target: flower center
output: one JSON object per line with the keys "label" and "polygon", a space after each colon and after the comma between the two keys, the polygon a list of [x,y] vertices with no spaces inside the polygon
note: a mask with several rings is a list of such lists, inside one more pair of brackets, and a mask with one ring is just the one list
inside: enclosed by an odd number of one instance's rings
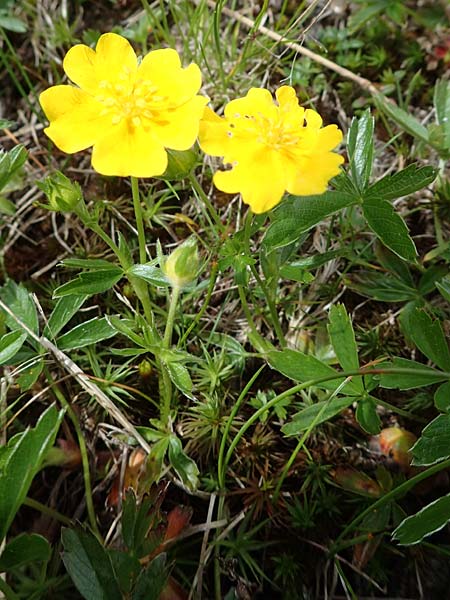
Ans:
{"label": "flower center", "polygon": [[118,83],[105,80],[100,81],[98,91],[95,98],[103,107],[101,114],[110,116],[113,125],[117,125],[124,119],[133,126],[138,127],[142,125],[142,121],[155,120],[162,121],[158,117],[158,113],[167,108],[167,97],[158,94],[158,88],[148,80],[140,80],[134,81],[130,74],[124,71],[120,74]]}
{"label": "flower center", "polygon": [[228,136],[233,137],[237,132],[252,138],[256,141],[274,150],[279,151],[297,145],[300,139],[303,125],[299,123],[289,123],[279,115],[275,118],[268,117],[261,113],[254,115],[241,115],[237,112],[231,121]]}

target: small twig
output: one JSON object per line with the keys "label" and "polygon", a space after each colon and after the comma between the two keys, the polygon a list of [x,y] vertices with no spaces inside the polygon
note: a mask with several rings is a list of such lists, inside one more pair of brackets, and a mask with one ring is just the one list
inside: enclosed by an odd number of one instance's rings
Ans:
{"label": "small twig", "polygon": [[189,596],[189,600],[193,597],[195,587],[197,590],[196,595],[197,599],[202,597],[202,592],[203,572],[206,565],[205,559],[209,534],[211,530],[212,516],[214,509],[216,497],[216,494],[212,493],[210,499],[202,543],[199,559],[199,565],[192,584]]}

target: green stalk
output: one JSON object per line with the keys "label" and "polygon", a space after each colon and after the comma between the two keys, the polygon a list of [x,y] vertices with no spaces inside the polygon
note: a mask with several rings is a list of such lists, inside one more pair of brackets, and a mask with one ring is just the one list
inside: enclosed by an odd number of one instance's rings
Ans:
{"label": "green stalk", "polygon": [[225,227],[222,222],[215,208],[195,176],[192,172],[189,175],[189,180],[193,188],[196,192],[208,210],[210,215],[211,216],[219,231],[216,237],[219,237],[219,233],[223,233],[225,231]]}
{"label": "green stalk", "polygon": [[[173,286],[172,290],[164,335],[162,342],[162,348],[167,350],[171,347],[173,329],[175,320],[175,315],[181,290],[179,286]],[[161,409],[161,419],[165,426],[169,424],[172,394],[172,383],[166,366],[163,363],[161,366],[163,378],[162,382],[163,386],[163,405]]]}
{"label": "green stalk", "polygon": [[253,345],[258,344],[257,350],[260,352],[264,352],[267,348],[267,343],[257,330],[253,317],[248,304],[245,291],[242,285],[238,284],[238,291],[243,311],[249,326],[254,338],[252,341]]}
{"label": "green stalk", "polygon": [[143,264],[147,262],[147,255],[146,246],[144,225],[138,185],[138,179],[135,177],[131,177],[131,183],[133,203],[136,221],[136,225],[138,233],[139,251],[140,263]]}
{"label": "green stalk", "polygon": [[20,600],[19,596],[18,596],[6,582],[1,576],[0,579],[0,591],[3,593],[6,600]]}
{"label": "green stalk", "polygon": [[195,328],[200,321],[208,306],[212,295],[217,277],[218,269],[218,263],[214,261],[211,268],[210,281],[206,296],[203,302],[201,307],[196,316],[183,335],[178,343],[178,347],[181,347],[187,339],[192,330]]}
{"label": "green stalk", "polygon": [[26,497],[23,504],[40,512],[48,516],[53,519],[62,523],[68,526],[73,526],[74,524],[72,520],[54,509],[45,505],[38,501],[29,497]]}
{"label": "green stalk", "polygon": [[[234,438],[228,450],[224,460],[224,468],[225,470],[236,447],[245,433],[259,418],[262,414],[272,408],[279,402],[307,388],[316,386],[322,383],[342,378],[353,377],[364,375],[379,374],[387,372],[394,374],[413,374],[417,375],[422,374],[431,374],[427,371],[423,371],[414,369],[400,368],[383,369],[379,368],[377,369],[362,369],[340,372],[337,376],[335,374],[311,380],[294,386],[278,395],[252,414],[250,418],[244,423]],[[446,372],[439,372],[448,380],[450,380],[450,373]]]}
{"label": "green stalk", "polygon": [[[91,528],[98,540],[102,542],[102,537],[98,528],[97,523],[92,494],[92,490],[89,461],[86,444],[84,438],[79,422],[72,408],[61,391],[55,383],[52,387],[53,392],[60,403],[66,410],[73,424],[76,434],[80,451],[83,473],[85,492],[86,507]],[[52,381],[50,374],[46,368],[46,377],[50,385]]]}
{"label": "green stalk", "polygon": [[[272,324],[275,330],[279,342],[282,347],[286,347],[286,341],[283,333],[275,304],[271,295],[265,283],[261,278],[254,264],[250,264],[250,269],[262,291],[266,299],[269,310],[271,316]],[[244,234],[245,252],[248,257],[252,259],[250,244],[251,230],[251,226],[253,219],[253,214],[250,208],[245,216]]]}
{"label": "green stalk", "polygon": [[[226,465],[224,465],[224,461],[225,447],[229,432],[234,419],[242,403],[245,399],[249,390],[250,390],[255,381],[265,367],[264,364],[251,378],[242,391],[232,409],[225,426],[220,445],[218,459],[218,479],[219,487],[222,491],[225,487],[225,474]],[[218,519],[222,518],[219,514]],[[220,503],[221,497],[219,500],[219,507]]]}
{"label": "green stalk", "polygon": [[381,506],[389,502],[398,496],[405,493],[420,482],[441,471],[450,467],[450,458],[438,464],[433,466],[409,479],[380,498],[363,511],[348,524],[337,538],[330,550],[330,554],[335,554],[339,552],[342,547],[347,547],[351,544],[342,541],[348,533],[354,529],[356,525],[372,512]]}

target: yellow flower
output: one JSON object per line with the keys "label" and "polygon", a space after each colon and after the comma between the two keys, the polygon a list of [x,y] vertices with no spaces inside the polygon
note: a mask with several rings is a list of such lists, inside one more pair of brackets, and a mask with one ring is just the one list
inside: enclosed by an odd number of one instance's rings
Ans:
{"label": "yellow flower", "polygon": [[241,193],[243,199],[255,213],[264,213],[279,203],[285,191],[295,195],[321,194],[325,191],[329,180],[339,173],[339,166],[344,161],[340,155],[330,152],[342,141],[342,133],[335,124],[322,128],[322,119],[317,112],[299,106],[294,89],[288,86],[282,86],[276,92],[277,105],[267,89],[251,88],[245,97],[231,101],[226,105],[223,119],[207,107],[200,127],[199,140],[202,151],[214,156],[223,156],[224,163],[232,166],[231,170],[219,171],[215,173],[213,181],[217,188],[228,193]]}
{"label": "yellow flower", "polygon": [[167,165],[167,154],[165,149],[186,150],[193,145],[198,134],[199,124],[207,99],[197,94],[201,85],[201,74],[197,65],[192,64],[182,69],[178,53],[172,49],[162,49],[149,52],[139,64],[134,50],[126,39],[114,33],[108,33],[100,36],[95,50],[83,45],[77,45],[71,48],[65,57],[63,67],[70,80],[78,86],[62,85],[53,86],[40,94],[40,102],[51,124],[44,130],[58,148],[68,153],[74,153],[93,146],[92,167],[103,175],[149,177],[163,174]]}

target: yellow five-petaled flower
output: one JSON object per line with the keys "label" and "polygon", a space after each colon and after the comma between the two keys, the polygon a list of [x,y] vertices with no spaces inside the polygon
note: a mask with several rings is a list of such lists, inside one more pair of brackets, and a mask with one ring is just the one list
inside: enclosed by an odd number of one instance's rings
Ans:
{"label": "yellow five-petaled flower", "polygon": [[45,132],[58,148],[68,153],[74,153],[93,146],[92,163],[94,169],[103,175],[149,177],[163,174],[167,166],[167,149],[186,150],[194,144],[198,134],[199,122],[208,99],[198,94],[201,84],[201,74],[197,65],[192,64],[182,69],[178,53],[172,49],[162,49],[149,52],[139,64],[134,50],[126,39],[114,33],[108,33],[100,36],[95,50],[80,44],[71,48],[65,57],[63,67],[70,80],[78,86],[59,85],[49,88],[40,95],[40,102],[50,123]]}
{"label": "yellow five-petaled flower", "polygon": [[222,156],[224,163],[230,165],[232,169],[216,172],[213,181],[217,188],[228,193],[241,193],[243,201],[247,203],[255,213],[264,213],[279,203],[285,191],[295,195],[320,194],[324,192],[330,179],[339,173],[339,166],[343,161],[343,157],[331,151],[341,142],[342,132],[333,124],[322,128],[322,118],[315,110],[300,108],[294,89],[288,86],[282,86],[276,92],[277,105],[267,89],[251,88],[244,98],[233,100],[226,105],[223,118],[218,116],[207,107],[200,127],[199,140],[202,151],[214,156]]}

